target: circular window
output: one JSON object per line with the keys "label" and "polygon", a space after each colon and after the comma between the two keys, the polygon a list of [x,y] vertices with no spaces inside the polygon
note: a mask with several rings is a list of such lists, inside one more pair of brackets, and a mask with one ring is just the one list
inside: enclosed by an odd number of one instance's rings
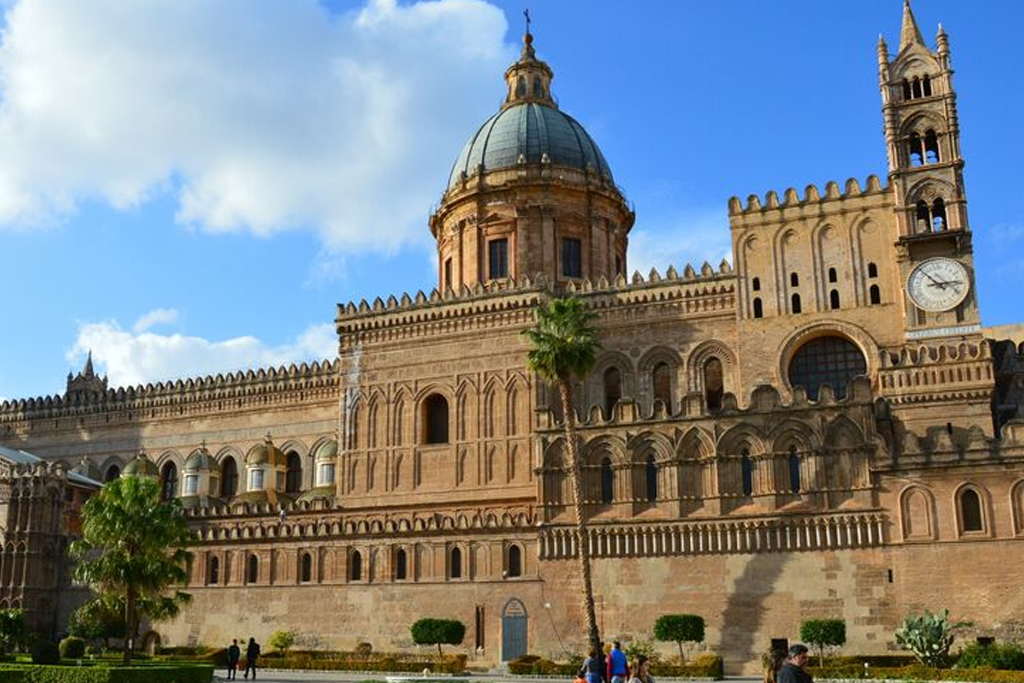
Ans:
{"label": "circular window", "polygon": [[810,399],[817,400],[821,386],[826,385],[831,386],[837,398],[845,398],[847,385],[854,377],[868,373],[865,359],[859,348],[846,338],[835,336],[816,337],[798,349],[790,362],[788,373],[790,385],[803,387]]}

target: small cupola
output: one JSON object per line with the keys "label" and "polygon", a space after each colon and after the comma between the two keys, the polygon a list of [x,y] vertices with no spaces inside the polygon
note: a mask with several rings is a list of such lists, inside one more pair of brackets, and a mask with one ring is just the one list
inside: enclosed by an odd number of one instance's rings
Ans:
{"label": "small cupola", "polygon": [[203,440],[200,447],[189,455],[184,464],[184,487],[181,502],[184,507],[205,507],[222,502],[216,498],[220,488],[220,471],[215,459],[210,455]]}
{"label": "small cupola", "polygon": [[123,476],[149,478],[155,480],[160,480],[160,474],[157,466],[148,456],[144,450],[140,450],[134,459],[126,465],[122,474]]}
{"label": "small cupola", "polygon": [[536,58],[532,35],[529,31],[529,20],[527,20],[527,30],[523,38],[523,48],[519,59],[506,70],[505,75],[508,88],[503,109],[526,103],[538,103],[557,109],[557,104],[552,96],[550,88],[553,72],[546,63]]}

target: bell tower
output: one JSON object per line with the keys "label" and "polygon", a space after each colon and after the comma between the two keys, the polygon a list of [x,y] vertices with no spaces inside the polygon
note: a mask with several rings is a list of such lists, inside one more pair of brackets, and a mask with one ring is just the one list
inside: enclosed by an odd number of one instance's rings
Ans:
{"label": "bell tower", "polygon": [[890,186],[894,195],[895,237],[903,294],[907,338],[921,338],[975,334],[980,330],[974,279],[973,259],[963,175],[964,162],[960,149],[959,126],[948,36],[939,25],[934,52],[925,44],[909,3],[905,0],[898,53],[891,60],[885,40],[880,36],[878,46],[879,77],[882,100]]}

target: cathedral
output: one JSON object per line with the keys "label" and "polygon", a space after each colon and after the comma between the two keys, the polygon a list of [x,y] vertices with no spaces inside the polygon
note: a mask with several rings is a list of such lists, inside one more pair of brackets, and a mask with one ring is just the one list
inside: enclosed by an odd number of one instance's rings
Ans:
{"label": "cathedral", "polygon": [[0,403],[0,606],[24,606],[36,623],[58,632],[81,595],[58,560],[84,496],[118,475],[158,478],[164,497],[180,499],[198,536],[188,589],[195,599],[177,619],[153,625],[147,642],[220,645],[234,638],[294,628],[301,642],[346,650],[365,640],[380,652],[413,648],[408,626],[423,616],[458,618],[468,626],[462,649],[483,666],[531,652],[561,660],[585,647],[577,545],[558,393],[526,369],[526,339],[537,306],[555,296],[576,295],[596,314],[601,346],[596,367],[576,384],[581,456],[599,625],[605,638],[649,639],[657,615],[686,612],[706,618],[708,650],[723,654],[727,672],[752,671],[769,645],[796,638],[803,619],[844,618],[849,652],[881,654],[894,650],[892,631],[909,613],[944,609],[975,623],[969,637],[1019,638],[1024,632],[1024,577],[1013,571],[1024,549],[1024,346],[981,326],[950,43],[940,26],[933,47],[925,41],[907,3],[896,50],[879,39],[877,59],[888,175],[729,199],[732,262],[630,274],[628,243],[635,216],[594,139],[552,96],[553,69],[537,57],[530,32],[507,71],[505,101],[460,150],[429,225],[437,247],[438,283],[425,291],[337,306],[338,356],[326,361],[113,389],[87,364],[61,395]]}

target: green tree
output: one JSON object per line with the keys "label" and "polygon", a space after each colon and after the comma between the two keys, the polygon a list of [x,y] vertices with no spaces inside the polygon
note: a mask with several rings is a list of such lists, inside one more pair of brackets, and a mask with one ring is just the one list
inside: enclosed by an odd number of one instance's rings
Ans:
{"label": "green tree", "polygon": [[536,313],[537,327],[521,332],[532,344],[527,356],[527,367],[546,381],[556,384],[559,389],[564,419],[565,441],[565,455],[568,460],[576,521],[576,536],[584,593],[583,597],[590,645],[595,651],[601,652],[601,642],[598,630],[592,581],[590,552],[587,540],[587,524],[582,505],[583,495],[576,429],[576,415],[572,384],[573,377],[582,378],[593,368],[599,346],[594,325],[596,314],[587,310],[581,300],[572,298],[554,299],[538,307]]}
{"label": "green tree", "polygon": [[701,616],[689,614],[669,614],[660,616],[655,622],[653,632],[656,639],[660,641],[676,642],[679,648],[680,662],[684,663],[685,659],[682,642],[703,642],[705,635],[705,621]]}
{"label": "green tree", "polygon": [[289,630],[280,630],[273,633],[269,642],[270,646],[285,654],[295,643],[296,635],[295,631]]}
{"label": "green tree", "polygon": [[[105,647],[109,648],[109,638],[125,638],[124,611],[120,601],[115,599],[107,602],[100,599],[92,599],[82,605],[72,613],[68,625],[68,634],[88,640],[102,640]],[[114,602],[113,606],[107,603]]]}
{"label": "green tree", "polygon": [[90,586],[106,604],[120,604],[123,608],[127,646],[124,653],[125,666],[131,663],[142,616],[157,621],[175,616],[190,596],[177,590],[165,595],[170,587],[186,583],[191,554],[185,549],[195,541],[177,501],[161,502],[159,483],[150,479],[129,476],[119,478],[107,484],[88,500],[83,510],[83,536],[71,545],[70,556],[79,562],[74,571],[75,579]]}
{"label": "green tree", "polygon": [[424,618],[415,622],[410,629],[412,638],[415,643],[421,645],[437,645],[440,658],[442,655],[442,644],[458,645],[462,642],[465,634],[465,626],[460,620],[450,619]]}
{"label": "green tree", "polygon": [[846,643],[846,632],[845,621],[838,619],[813,619],[802,622],[800,629],[800,636],[802,640],[818,650],[819,662],[824,656],[826,648],[838,648]]}
{"label": "green tree", "polygon": [[0,651],[7,653],[17,647],[23,645],[28,634],[23,609],[0,609]]}

